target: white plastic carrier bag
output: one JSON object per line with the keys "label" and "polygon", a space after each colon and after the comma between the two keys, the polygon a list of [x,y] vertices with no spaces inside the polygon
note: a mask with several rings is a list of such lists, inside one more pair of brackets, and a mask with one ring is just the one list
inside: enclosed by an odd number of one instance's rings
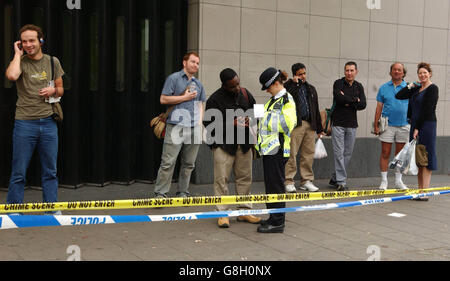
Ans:
{"label": "white plastic carrier bag", "polygon": [[327,152],[324,145],[322,140],[319,138],[316,143],[315,146],[315,150],[314,159],[322,159],[327,157]]}

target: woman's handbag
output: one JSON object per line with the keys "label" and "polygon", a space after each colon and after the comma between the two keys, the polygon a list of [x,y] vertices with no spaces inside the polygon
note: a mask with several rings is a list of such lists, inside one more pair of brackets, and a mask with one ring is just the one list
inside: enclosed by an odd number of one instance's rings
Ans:
{"label": "woman's handbag", "polygon": [[417,144],[415,154],[416,152],[416,162],[417,166],[422,167],[427,167],[428,165],[428,153],[426,150],[426,149],[425,145],[421,144]]}

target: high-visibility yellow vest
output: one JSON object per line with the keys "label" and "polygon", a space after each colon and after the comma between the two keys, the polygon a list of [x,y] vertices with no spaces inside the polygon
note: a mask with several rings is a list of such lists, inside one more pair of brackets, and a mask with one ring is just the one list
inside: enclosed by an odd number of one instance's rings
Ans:
{"label": "high-visibility yellow vest", "polygon": [[258,128],[258,140],[255,146],[256,149],[260,155],[275,155],[280,150],[280,142],[279,138],[281,133],[284,138],[283,153],[284,157],[290,157],[290,138],[292,130],[296,127],[297,120],[295,102],[292,96],[287,91],[283,96],[279,98],[271,104],[271,98],[265,105],[265,111],[264,116],[260,121]]}

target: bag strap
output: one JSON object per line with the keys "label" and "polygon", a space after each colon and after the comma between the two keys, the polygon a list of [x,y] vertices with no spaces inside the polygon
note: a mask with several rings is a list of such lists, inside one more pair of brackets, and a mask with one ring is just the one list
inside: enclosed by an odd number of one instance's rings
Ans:
{"label": "bag strap", "polygon": [[51,80],[54,80],[54,57],[52,56],[50,57],[51,65]]}
{"label": "bag strap", "polygon": [[[250,105],[249,97],[246,89],[242,87],[241,90],[243,94],[247,101],[248,105]],[[257,133],[253,127],[252,126],[248,126],[251,137],[252,135],[255,138],[257,138]]]}
{"label": "bag strap", "polygon": [[333,99],[333,103],[332,106],[330,110],[331,110],[331,114],[335,109],[336,105],[336,103]]}
{"label": "bag strap", "polygon": [[249,97],[246,89],[242,87],[241,86],[241,91],[245,98],[246,98],[248,104],[249,106],[250,100],[249,102]]}
{"label": "bag strap", "polygon": [[164,114],[163,117],[164,115],[164,119],[165,121],[173,110],[175,106],[176,105],[171,105]]}

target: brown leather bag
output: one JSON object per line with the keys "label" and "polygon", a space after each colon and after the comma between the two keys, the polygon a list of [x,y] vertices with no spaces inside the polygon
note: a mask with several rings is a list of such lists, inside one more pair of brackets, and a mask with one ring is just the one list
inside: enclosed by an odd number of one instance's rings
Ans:
{"label": "brown leather bag", "polygon": [[[162,113],[156,117],[152,119],[150,123],[150,127],[153,127],[154,132],[155,136],[159,139],[164,139],[165,135],[166,123],[168,117],[171,111],[174,109],[175,105],[171,105],[167,110],[165,113]],[[185,90],[185,91],[188,90],[189,85]],[[182,95],[186,94],[185,93],[184,91],[181,95]]]}
{"label": "brown leather bag", "polygon": [[150,123],[150,127],[153,127],[153,129],[155,136],[159,139],[164,139],[165,135],[166,123],[168,117],[171,111],[173,110],[174,106],[172,106],[168,108],[168,110],[164,113],[162,113],[156,117],[152,119]]}
{"label": "brown leather bag", "polygon": [[336,104],[333,100],[333,104],[330,110],[329,108],[320,111],[321,120],[323,131],[324,132],[326,136],[331,136],[331,128],[332,122],[331,117],[336,106]]}
{"label": "brown leather bag", "polygon": [[415,154],[416,152],[416,163],[418,167],[427,167],[428,165],[428,153],[426,150],[426,149],[425,145],[421,144],[417,144]]}

